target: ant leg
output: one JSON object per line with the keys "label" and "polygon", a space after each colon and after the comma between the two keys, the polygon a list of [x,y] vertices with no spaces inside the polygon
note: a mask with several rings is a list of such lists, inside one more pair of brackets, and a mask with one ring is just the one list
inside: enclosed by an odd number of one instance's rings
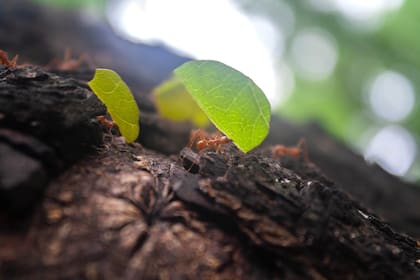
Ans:
{"label": "ant leg", "polygon": [[9,66],[12,67],[16,67],[18,57],[20,56],[16,55],[12,58],[13,59],[9,61]]}
{"label": "ant leg", "polygon": [[218,153],[221,151],[222,151],[222,144],[220,143],[218,143],[215,148],[215,152]]}
{"label": "ant leg", "polygon": [[71,58],[71,49],[68,47],[66,47],[64,52],[63,61],[66,62],[70,60]]}
{"label": "ant leg", "polygon": [[192,147],[194,143],[197,139],[197,136],[198,130],[194,130],[190,132],[190,135],[188,145],[189,148],[193,148]]}
{"label": "ant leg", "polygon": [[305,139],[301,137],[296,146],[296,147],[301,150],[301,152],[306,163],[310,162],[309,159],[308,151]]}
{"label": "ant leg", "polygon": [[276,160],[280,160],[281,156],[284,156],[285,154],[284,149],[285,151],[286,147],[282,145],[278,144],[279,145],[275,145],[271,150],[272,156],[272,158]]}
{"label": "ant leg", "polygon": [[197,139],[200,140],[205,140],[206,136],[204,131],[200,129],[198,129],[191,132],[189,141],[188,146],[190,148],[192,148]]}

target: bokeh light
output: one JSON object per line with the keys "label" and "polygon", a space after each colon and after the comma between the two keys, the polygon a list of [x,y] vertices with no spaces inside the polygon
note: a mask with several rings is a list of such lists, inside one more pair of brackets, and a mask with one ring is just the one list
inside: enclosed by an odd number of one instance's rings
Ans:
{"label": "bokeh light", "polygon": [[398,10],[404,2],[404,0],[306,0],[309,5],[314,9],[323,12],[336,12],[342,15],[348,21],[357,25],[362,28],[370,29],[373,27],[377,27],[383,16],[392,11]]}
{"label": "bokeh light", "polygon": [[297,34],[292,43],[291,55],[296,69],[299,75],[308,80],[322,80],[328,78],[334,70],[338,57],[336,45],[331,36],[324,31],[317,29],[303,30]]}
{"label": "bokeh light", "polygon": [[415,100],[415,94],[414,89],[410,81],[400,73],[390,71],[386,71],[381,73],[374,79],[370,88],[369,95],[370,106],[376,115],[388,121],[398,122],[407,117],[414,108]]}
{"label": "bokeh light", "polygon": [[342,14],[350,19],[358,21],[365,21],[374,19],[379,17],[385,13],[392,10],[398,9],[402,4],[403,0],[348,0],[334,0],[337,8]]}
{"label": "bokeh light", "polygon": [[377,132],[368,145],[365,154],[366,160],[376,162],[383,168],[394,175],[401,176],[405,175],[415,160],[417,150],[415,141],[412,135],[407,130],[400,126],[395,125],[391,125],[383,128]]}

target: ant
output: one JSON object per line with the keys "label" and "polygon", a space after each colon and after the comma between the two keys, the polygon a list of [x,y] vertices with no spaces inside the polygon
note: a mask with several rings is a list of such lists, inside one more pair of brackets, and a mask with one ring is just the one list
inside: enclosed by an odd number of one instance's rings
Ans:
{"label": "ant", "polygon": [[96,120],[99,122],[105,127],[109,129],[109,132],[116,124],[112,121],[107,119],[105,116],[101,115],[102,116],[98,116],[97,115]]}
{"label": "ant", "polygon": [[215,133],[211,134],[209,134],[204,131],[200,129],[198,129],[191,132],[189,143],[187,147],[192,148],[195,143],[195,145],[198,151],[200,151],[213,148],[218,153],[221,149],[223,144],[226,144],[231,142],[231,140],[226,136],[221,134],[219,131]]}
{"label": "ant", "polygon": [[5,65],[9,67],[16,67],[17,59],[18,59],[18,55],[15,55],[10,61],[8,58],[8,53],[0,49],[0,65]]}
{"label": "ant", "polygon": [[78,69],[83,63],[87,63],[89,67],[90,65],[91,64],[86,54],[81,54],[78,59],[73,59],[71,54],[71,50],[67,47],[64,52],[64,56],[62,60],[56,58],[52,60],[49,64],[44,67],[47,69],[52,69],[62,71],[68,71]]}
{"label": "ant", "polygon": [[[114,142],[114,138],[112,133],[112,129],[117,126],[114,121],[107,119],[106,116],[102,115],[98,116],[96,116],[96,120],[100,123],[99,124],[103,126],[103,131],[105,131],[108,133],[104,134],[103,135],[103,140],[104,142],[108,142],[108,140],[112,143]],[[108,148],[106,144],[105,147],[107,147]]]}
{"label": "ant", "polygon": [[307,151],[307,147],[304,139],[302,138],[301,138],[296,145],[291,147],[287,147],[283,145],[275,145],[272,149],[272,157],[278,159],[282,156],[287,156],[295,158],[297,158],[302,155],[305,161],[305,162],[309,162],[308,152]]}

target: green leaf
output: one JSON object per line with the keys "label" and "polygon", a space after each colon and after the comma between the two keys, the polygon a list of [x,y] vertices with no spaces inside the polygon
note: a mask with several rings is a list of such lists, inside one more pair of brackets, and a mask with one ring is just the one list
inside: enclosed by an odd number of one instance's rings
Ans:
{"label": "green leaf", "polygon": [[155,97],[156,105],[160,114],[164,117],[176,121],[192,121],[197,127],[205,127],[210,123],[206,115],[200,108],[186,89],[183,84],[176,76],[164,82],[153,90],[153,93]]}
{"label": "green leaf", "polygon": [[222,63],[215,61],[191,61],[182,65],[174,70],[175,75],[182,81],[189,92],[200,107],[217,128],[221,131],[235,143],[238,148],[245,152],[247,152],[259,145],[264,140],[268,133],[271,114],[270,105],[266,97],[260,88],[249,78],[240,72]]}
{"label": "green leaf", "polygon": [[117,124],[121,133],[125,138],[128,143],[135,141],[137,139],[140,130],[139,125],[139,110],[135,100],[129,88],[128,87],[117,73],[108,69],[96,69],[95,76],[88,84],[92,90],[105,105],[114,122]]}

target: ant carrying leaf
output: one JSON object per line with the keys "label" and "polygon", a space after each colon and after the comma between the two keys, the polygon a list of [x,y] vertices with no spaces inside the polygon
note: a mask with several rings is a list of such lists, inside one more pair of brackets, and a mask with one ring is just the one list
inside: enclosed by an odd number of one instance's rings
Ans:
{"label": "ant carrying leaf", "polygon": [[111,120],[109,120],[105,117],[107,116],[102,115],[101,116],[97,116],[96,119],[102,126],[106,127],[109,131],[117,125]]}
{"label": "ant carrying leaf", "polygon": [[[129,88],[117,73],[108,69],[96,69],[95,76],[88,84],[92,90],[105,105],[109,114],[119,129],[122,136],[130,143],[136,140],[140,131],[139,122],[140,112],[136,102]],[[98,120],[108,128],[112,125],[103,117],[99,117]]]}
{"label": "ant carrying leaf", "polygon": [[191,133],[189,142],[188,147],[191,148],[195,145],[196,149],[199,151],[210,149],[214,149],[216,152],[220,152],[222,148],[222,145],[225,144],[230,143],[231,141],[227,136],[223,135],[218,131],[216,133],[210,134],[209,134],[203,130],[199,129],[195,130]]}

